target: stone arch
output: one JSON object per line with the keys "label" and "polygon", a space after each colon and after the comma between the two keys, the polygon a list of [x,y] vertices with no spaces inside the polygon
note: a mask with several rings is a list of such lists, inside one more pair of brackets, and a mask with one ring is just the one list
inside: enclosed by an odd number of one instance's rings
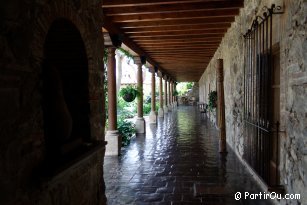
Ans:
{"label": "stone arch", "polygon": [[94,45],[91,41],[90,35],[88,27],[84,21],[79,17],[78,10],[73,7],[75,6],[71,4],[70,1],[64,1],[56,0],[51,2],[44,8],[43,8],[38,17],[33,27],[34,28],[33,33],[34,36],[31,45],[32,55],[38,67],[42,63],[43,55],[43,46],[48,32],[50,27],[54,21],[60,18],[66,19],[72,22],[76,27],[79,31],[82,38],[84,42],[85,48],[89,61],[89,70],[93,69],[94,66],[92,60],[94,56],[90,45]]}
{"label": "stone arch", "polygon": [[[54,0],[40,8],[36,13],[35,21],[32,26],[33,30],[32,35],[32,39],[30,45],[31,66],[35,75],[39,75],[42,71],[42,65],[44,57],[44,45],[49,29],[54,21],[61,19],[65,19],[71,22],[79,32],[83,41],[88,61],[88,72],[89,76],[88,85],[89,96],[88,100],[89,104],[89,115],[91,138],[93,140],[104,141],[104,127],[105,121],[104,106],[103,83],[103,37],[101,32],[101,38],[99,38],[101,30],[99,27],[101,25],[99,13],[97,19],[95,21],[90,18],[87,12],[90,12],[90,5],[82,4],[80,8],[76,9],[74,5],[71,1],[61,0]],[[40,120],[38,126],[42,128],[39,131],[41,138],[45,138],[43,127],[43,120]],[[43,114],[40,113],[39,118],[43,119]]]}
{"label": "stone arch", "polygon": [[49,29],[52,23],[57,19],[62,18],[71,21],[76,27],[80,33],[81,37],[83,40],[88,61],[89,79],[88,86],[89,92],[90,112],[91,110],[90,121],[91,131],[93,139],[100,140],[104,139],[104,104],[104,95],[102,95],[103,91],[103,55],[98,55],[103,52],[103,37],[97,39],[97,33],[100,33],[99,23],[95,22],[90,23],[90,21],[85,22],[86,18],[86,14],[81,18],[80,12],[82,8],[78,10],[74,6],[70,1],[55,0],[48,3],[48,5],[44,6],[38,14],[36,20],[33,24],[33,37],[30,45],[31,55],[31,61],[34,73],[41,73],[41,66],[44,56],[44,50],[43,46]]}
{"label": "stone arch", "polygon": [[49,162],[58,163],[61,159],[65,159],[67,155],[73,155],[83,149],[84,143],[90,141],[91,137],[89,115],[89,105],[88,101],[89,97],[88,84],[89,77],[88,70],[88,61],[83,41],[79,32],[75,26],[69,21],[60,17],[52,23],[45,40],[44,47],[44,59],[42,64],[42,68],[43,90],[42,88],[43,100],[44,132],[47,158]]}

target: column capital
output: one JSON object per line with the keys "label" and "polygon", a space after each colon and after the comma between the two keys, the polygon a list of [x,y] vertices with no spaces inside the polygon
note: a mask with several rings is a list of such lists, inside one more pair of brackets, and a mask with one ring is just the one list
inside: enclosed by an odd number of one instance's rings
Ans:
{"label": "column capital", "polygon": [[163,76],[162,72],[158,70],[157,72],[157,76],[161,78],[163,77]]}
{"label": "column capital", "polygon": [[135,64],[139,65],[143,65],[146,64],[146,57],[144,56],[134,56],[133,59]]}
{"label": "column capital", "polygon": [[163,78],[166,82],[167,81],[169,80],[169,77],[165,74],[164,73]]}
{"label": "column capital", "polygon": [[116,47],[112,46],[108,46],[106,47],[108,51],[108,56],[111,55],[115,55]]}
{"label": "column capital", "polygon": [[150,65],[148,67],[148,71],[151,73],[155,73],[155,69],[154,66]]}
{"label": "column capital", "polygon": [[124,38],[125,37],[121,34],[117,34],[105,32],[103,33],[104,35],[104,42],[106,43],[104,43],[106,47],[113,47],[117,48],[121,47],[122,42]]}

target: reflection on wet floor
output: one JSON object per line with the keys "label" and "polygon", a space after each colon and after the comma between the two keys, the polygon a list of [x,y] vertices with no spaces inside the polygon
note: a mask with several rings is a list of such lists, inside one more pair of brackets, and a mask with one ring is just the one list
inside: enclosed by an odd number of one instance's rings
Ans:
{"label": "reflection on wet floor", "polygon": [[104,177],[106,185],[106,194],[109,205],[132,204],[200,204],[213,205],[236,204],[271,204],[268,200],[243,200],[236,201],[234,196],[236,192],[260,193],[260,189],[229,147],[227,156],[218,153],[218,143],[217,132],[214,126],[193,106],[185,106],[179,107],[172,112],[165,115],[164,119],[159,119],[157,126],[153,125],[147,126],[146,135],[139,135],[122,151],[122,155],[118,157],[105,157],[104,172]]}

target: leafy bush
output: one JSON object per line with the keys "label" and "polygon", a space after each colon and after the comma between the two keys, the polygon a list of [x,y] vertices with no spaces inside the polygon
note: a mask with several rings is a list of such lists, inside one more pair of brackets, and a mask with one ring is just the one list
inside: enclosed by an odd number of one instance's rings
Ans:
{"label": "leafy bush", "polygon": [[149,103],[144,103],[143,106],[143,113],[144,115],[148,115],[150,113],[151,109],[151,104]]}
{"label": "leafy bush", "polygon": [[216,106],[217,102],[217,91],[210,91],[209,95],[208,93],[209,101],[208,106],[210,111],[212,111],[215,107],[216,109],[217,104]]}
{"label": "leafy bush", "polygon": [[135,124],[126,120],[122,118],[120,118],[117,123],[119,132],[122,137],[122,146],[126,146],[130,144],[131,139],[136,132],[135,125]]}
{"label": "leafy bush", "polygon": [[193,82],[188,82],[186,85],[187,90],[188,89],[192,89],[192,88],[194,84]]}
{"label": "leafy bush", "polygon": [[156,111],[158,111],[160,107],[160,103],[158,102],[156,102]]}
{"label": "leafy bush", "polygon": [[117,114],[118,116],[118,118],[130,119],[134,117],[136,114],[128,109],[124,109],[122,110],[118,110]]}

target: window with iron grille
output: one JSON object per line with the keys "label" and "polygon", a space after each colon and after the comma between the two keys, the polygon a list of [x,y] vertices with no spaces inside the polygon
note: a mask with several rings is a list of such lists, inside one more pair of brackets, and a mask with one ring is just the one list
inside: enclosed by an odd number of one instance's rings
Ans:
{"label": "window with iron grille", "polygon": [[275,187],[279,185],[279,172],[278,168],[279,162],[279,135],[278,137],[279,122],[273,119],[272,88],[273,81],[272,72],[274,72],[272,39],[273,33],[273,28],[272,24],[273,20],[273,14],[277,14],[281,8],[273,6],[270,8],[264,7],[265,11],[263,17],[257,16],[253,22],[251,27],[244,36],[244,121],[244,159],[250,166],[261,178],[268,186]]}

